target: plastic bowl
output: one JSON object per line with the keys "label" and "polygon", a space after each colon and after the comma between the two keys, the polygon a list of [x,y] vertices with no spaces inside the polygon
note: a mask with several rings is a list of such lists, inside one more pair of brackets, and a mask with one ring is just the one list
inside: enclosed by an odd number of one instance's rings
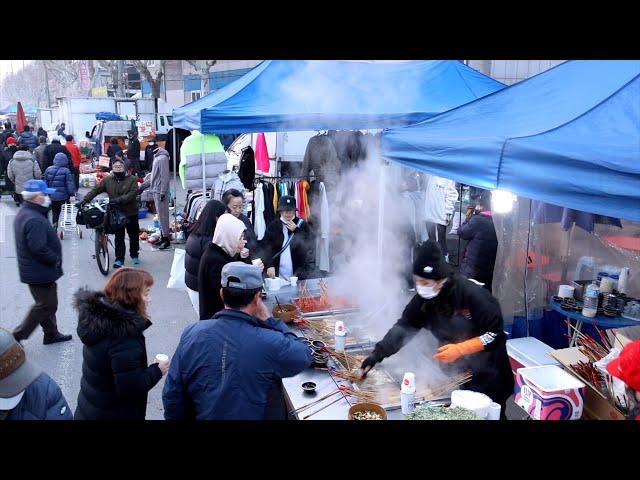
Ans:
{"label": "plastic bowl", "polygon": [[316,388],[316,383],[312,382],[304,382],[301,386],[305,393],[310,393],[315,392]]}
{"label": "plastic bowl", "polygon": [[143,219],[146,218],[148,211],[148,209],[144,208],[140,208],[138,212],[138,217],[139,219]]}
{"label": "plastic bowl", "polygon": [[387,413],[385,409],[381,405],[374,403],[366,402],[358,403],[354,405],[349,409],[348,416],[348,420],[356,420],[353,416],[354,413],[366,411],[372,411],[381,415],[383,420],[387,420]]}

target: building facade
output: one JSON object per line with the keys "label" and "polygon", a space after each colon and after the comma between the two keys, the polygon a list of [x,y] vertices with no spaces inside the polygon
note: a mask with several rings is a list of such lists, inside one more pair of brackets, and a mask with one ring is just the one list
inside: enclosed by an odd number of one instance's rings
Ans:
{"label": "building facade", "polygon": [[511,85],[525,79],[543,72],[564,62],[566,60],[468,60],[467,64],[471,67],[507,85]]}

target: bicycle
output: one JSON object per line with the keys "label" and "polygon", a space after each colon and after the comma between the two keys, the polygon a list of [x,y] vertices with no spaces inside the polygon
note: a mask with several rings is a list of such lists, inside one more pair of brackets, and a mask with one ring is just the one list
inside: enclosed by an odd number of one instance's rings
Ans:
{"label": "bicycle", "polygon": [[110,267],[110,261],[109,244],[114,249],[114,245],[105,230],[105,223],[108,217],[110,208],[108,199],[99,199],[90,203],[81,205],[81,210],[84,223],[87,228],[95,230],[94,244],[95,250],[93,256],[96,260],[100,271],[104,276],[108,275]]}

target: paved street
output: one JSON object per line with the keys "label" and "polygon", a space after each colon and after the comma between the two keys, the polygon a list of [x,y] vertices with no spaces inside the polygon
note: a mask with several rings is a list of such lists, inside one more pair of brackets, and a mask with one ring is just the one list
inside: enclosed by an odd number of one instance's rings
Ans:
{"label": "paved street", "polygon": [[[79,239],[75,232],[67,234],[62,242],[64,275],[58,282],[59,307],[57,319],[60,332],[72,333],[74,337],[71,342],[46,346],[42,344],[43,333],[39,326],[24,344],[27,355],[44,369],[60,386],[71,408],[75,411],[80,384],[82,367],[82,344],[76,335],[77,313],[72,306],[72,294],[85,285],[91,289],[102,289],[107,280],[99,271],[93,255],[93,231],[85,229],[83,240]],[[154,277],[150,315],[153,325],[145,332],[149,361],[158,353],[173,354],[184,326],[198,319],[185,292],[166,288],[173,257],[173,251],[152,251],[151,246],[145,242],[141,242],[141,267],[149,271]],[[9,197],[3,196],[0,201],[0,269],[2,273],[0,293],[0,327],[11,330],[20,323],[33,303],[27,286],[19,281],[13,233],[13,220],[18,209]],[[164,379],[150,392],[146,419],[163,419],[163,414],[161,395]],[[151,224],[152,218],[141,220],[141,226]],[[125,265],[130,261],[128,247]],[[89,191],[81,188],[81,193]]]}

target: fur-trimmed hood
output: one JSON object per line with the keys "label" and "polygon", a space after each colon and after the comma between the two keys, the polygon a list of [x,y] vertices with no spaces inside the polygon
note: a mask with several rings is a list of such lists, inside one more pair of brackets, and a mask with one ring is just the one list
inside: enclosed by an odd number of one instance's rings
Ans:
{"label": "fur-trimmed hood", "polygon": [[90,346],[95,344],[107,337],[128,337],[141,335],[145,329],[151,326],[151,322],[134,311],[125,309],[116,304],[110,303],[104,292],[79,289],[74,296],[74,306],[79,312],[77,332],[79,337],[83,343]]}

